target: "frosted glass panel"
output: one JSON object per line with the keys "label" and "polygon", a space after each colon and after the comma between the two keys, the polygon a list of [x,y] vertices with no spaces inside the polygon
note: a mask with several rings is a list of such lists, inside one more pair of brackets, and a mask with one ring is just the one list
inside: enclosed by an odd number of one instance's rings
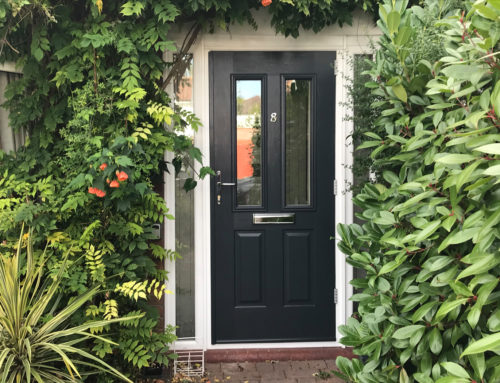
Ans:
{"label": "frosted glass panel", "polygon": [[194,244],[194,192],[186,192],[183,187],[187,174],[182,172],[176,177],[175,188],[176,193],[175,204],[175,218],[176,250],[182,258],[177,260],[175,269],[176,275],[176,325],[178,326],[177,333],[178,337],[195,337],[195,315],[194,311],[195,303],[195,267]]}
{"label": "frosted glass panel", "polygon": [[[186,178],[192,177],[192,174],[188,174],[184,168],[176,177],[175,184],[175,247],[181,258],[176,261],[175,271],[176,291],[176,323],[178,327],[176,333],[179,338],[195,337],[195,263],[194,240],[194,191],[186,192],[183,187]],[[193,65],[192,56],[188,55],[183,59],[188,64],[184,75],[175,81],[175,103],[178,108],[193,112]],[[184,134],[193,137],[194,131],[188,126]]]}
{"label": "frosted glass panel", "polygon": [[236,141],[237,197],[237,204],[240,206],[258,206],[262,205],[262,186],[261,163],[262,158],[261,139],[261,80],[236,80],[236,104],[237,108],[236,115]]}

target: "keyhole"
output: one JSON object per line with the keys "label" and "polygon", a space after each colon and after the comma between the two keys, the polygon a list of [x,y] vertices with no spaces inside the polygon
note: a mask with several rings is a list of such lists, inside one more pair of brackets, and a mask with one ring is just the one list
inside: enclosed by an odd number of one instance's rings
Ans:
{"label": "keyhole", "polygon": [[277,113],[271,113],[270,118],[270,122],[274,122],[273,123],[277,121]]}

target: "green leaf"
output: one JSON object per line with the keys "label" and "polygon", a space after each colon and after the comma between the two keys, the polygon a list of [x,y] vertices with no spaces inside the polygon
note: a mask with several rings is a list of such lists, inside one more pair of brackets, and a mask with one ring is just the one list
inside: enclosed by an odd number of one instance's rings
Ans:
{"label": "green leaf", "polygon": [[129,1],[122,5],[122,9],[121,13],[125,16],[140,15],[145,5],[142,2],[138,1]]}
{"label": "green leaf", "polygon": [[473,354],[475,355],[471,355],[468,357],[473,368],[475,373],[476,373],[482,380],[486,369],[485,359],[484,354]]}
{"label": "green leaf", "polygon": [[447,371],[451,374],[458,377],[465,378],[470,378],[469,374],[468,374],[464,368],[456,363],[450,362],[444,362],[440,365]]}
{"label": "green leaf", "polygon": [[449,232],[456,221],[457,219],[456,215],[448,217],[443,221],[442,226],[445,230]]}
{"label": "green leaf", "polygon": [[215,175],[215,171],[209,167],[205,166],[200,169],[199,175],[200,179],[204,179],[207,175]]}
{"label": "green leaf", "polygon": [[450,281],[449,283],[451,288],[452,288],[456,295],[461,295],[467,297],[473,296],[474,295],[469,289],[466,285],[459,281]]}
{"label": "green leaf", "polygon": [[471,355],[500,349],[500,333],[495,333],[497,334],[488,335],[479,340],[473,342],[465,349],[461,355],[461,358],[467,355]]}
{"label": "green leaf", "polygon": [[443,345],[441,333],[437,327],[434,327],[430,333],[429,336],[429,345],[431,352],[437,355],[441,352]]}
{"label": "green leaf", "polygon": [[445,240],[448,245],[455,244],[463,243],[470,240],[478,233],[481,228],[479,227],[472,227],[474,228],[469,228],[461,231],[455,232],[454,232],[448,236]]}
{"label": "green leaf", "polygon": [[402,26],[404,27],[401,27],[398,33],[395,41],[396,45],[403,46],[408,42],[411,37],[413,33],[413,29],[407,26]]}
{"label": "green leaf", "polygon": [[435,383],[470,383],[470,379],[461,378],[453,376],[446,376],[438,379]]}
{"label": "green leaf", "polygon": [[478,83],[483,75],[487,74],[487,69],[478,65],[459,64],[455,64],[442,69],[442,72],[449,77],[459,80],[470,80],[474,84]]}
{"label": "green leaf", "polygon": [[398,31],[401,20],[401,16],[397,11],[393,10],[387,16],[387,26],[391,35],[395,34]]}
{"label": "green leaf", "polygon": [[125,167],[132,167],[134,164],[130,158],[126,156],[118,156],[115,158],[115,162],[118,166]]}
{"label": "green leaf", "polygon": [[477,158],[477,157],[474,156],[469,154],[443,154],[445,155],[441,155],[435,159],[436,162],[451,165],[459,165],[463,163],[469,162]]}
{"label": "green leaf", "polygon": [[399,184],[399,178],[394,172],[386,170],[386,171],[383,172],[383,177],[388,183],[393,184]]}
{"label": "green leaf", "polygon": [[386,211],[382,211],[379,213],[379,217],[373,218],[373,222],[377,224],[384,225],[393,225],[397,222],[396,221],[393,214],[390,212]]}
{"label": "green leaf", "polygon": [[389,282],[385,279],[383,278],[379,278],[377,282],[377,288],[382,292],[386,292],[390,290],[391,286]]}
{"label": "green leaf", "polygon": [[397,260],[391,261],[383,265],[378,274],[379,276],[393,271],[397,268],[405,261],[407,257],[401,257],[401,259]]}
{"label": "green leaf", "polygon": [[395,212],[403,210],[409,207],[415,206],[417,203],[435,194],[435,191],[427,191],[415,195],[415,196],[409,199],[403,203],[394,207],[392,211]]}
{"label": "green leaf", "polygon": [[480,15],[488,19],[498,22],[499,17],[495,11],[485,5],[481,4],[474,4],[474,8],[477,10]]}
{"label": "green leaf", "polygon": [[372,138],[376,140],[382,140],[382,138],[377,134],[373,132],[364,132],[364,135],[368,137]]}
{"label": "green leaf", "polygon": [[428,376],[423,373],[415,373],[413,376],[418,383],[434,383],[434,381]]}
{"label": "green leaf", "polygon": [[494,110],[496,115],[500,118],[500,81],[497,81],[493,90],[491,94],[491,104]]}
{"label": "green leaf", "polygon": [[403,368],[401,368],[399,380],[399,383],[410,383],[410,381],[405,369]]}
{"label": "green leaf", "polygon": [[416,244],[426,239],[436,231],[441,225],[441,220],[435,220],[437,221],[430,222],[422,231],[418,232],[414,240],[415,245]]}
{"label": "green leaf", "polygon": [[500,256],[493,254],[487,254],[479,260],[474,263],[468,267],[459,274],[456,279],[458,280],[472,275],[477,275],[488,271],[500,263]]}
{"label": "green leaf", "polygon": [[500,309],[496,309],[489,317],[487,323],[488,329],[493,332],[499,332],[500,330]]}
{"label": "green leaf", "polygon": [[425,304],[418,308],[412,316],[412,320],[414,323],[422,319],[432,308],[438,304],[438,302],[437,301],[433,301]]}
{"label": "green leaf", "polygon": [[438,322],[446,316],[449,312],[462,305],[468,301],[468,298],[460,298],[462,299],[458,299],[444,302],[440,307],[437,312],[435,316],[434,322]]}
{"label": "green leaf", "polygon": [[138,191],[141,196],[144,196],[145,193],[149,188],[147,184],[148,183],[139,183],[135,185],[135,189]]}
{"label": "green leaf", "polygon": [[456,180],[456,186],[458,192],[464,184],[471,181],[471,177],[474,171],[482,162],[483,161],[476,161],[474,162],[468,166],[461,172]]}
{"label": "green leaf", "polygon": [[471,328],[475,328],[481,314],[481,307],[477,305],[475,305],[469,312],[467,316],[467,321],[468,321]]}
{"label": "green leaf", "polygon": [[395,339],[407,339],[411,337],[415,332],[426,327],[423,325],[411,325],[397,329],[392,336]]}
{"label": "green leaf", "polygon": [[500,143],[492,143],[494,144],[489,144],[478,147],[473,149],[475,151],[477,151],[485,153],[493,154],[497,155],[500,154]]}
{"label": "green leaf", "polygon": [[357,146],[356,145],[356,150],[359,150],[367,148],[374,147],[381,145],[381,141],[364,141],[364,142]]}
{"label": "green leaf", "polygon": [[500,174],[500,165],[489,166],[483,173],[484,175],[491,176],[499,176]]}
{"label": "green leaf", "polygon": [[192,190],[196,187],[197,183],[193,178],[187,178],[184,183],[183,188],[186,192],[188,192]]}
{"label": "green leaf", "polygon": [[433,272],[437,271],[445,267],[455,260],[454,259],[454,258],[450,256],[436,256],[429,258],[422,266],[422,268],[426,269]]}
{"label": "green leaf", "polygon": [[407,102],[407,93],[403,85],[399,84],[397,85],[392,86],[392,89],[394,93],[398,99],[405,103]]}

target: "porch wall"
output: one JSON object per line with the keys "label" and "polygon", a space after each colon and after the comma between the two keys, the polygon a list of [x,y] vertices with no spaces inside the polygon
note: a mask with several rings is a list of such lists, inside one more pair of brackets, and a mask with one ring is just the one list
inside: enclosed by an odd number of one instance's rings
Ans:
{"label": "porch wall", "polygon": [[[193,104],[196,115],[200,118],[203,125],[195,136],[195,143],[203,152],[205,164],[208,162],[210,150],[209,125],[209,81],[208,52],[213,51],[320,51],[325,50],[337,52],[336,71],[336,98],[335,134],[335,170],[338,190],[335,197],[335,223],[351,223],[353,219],[353,209],[349,187],[352,177],[348,167],[352,164],[352,148],[347,139],[352,131],[351,122],[345,119],[351,111],[347,108],[346,76],[352,76],[352,69],[348,62],[356,54],[371,53],[371,47],[380,34],[371,17],[361,13],[354,14],[352,26],[346,25],[342,28],[336,25],[326,28],[317,34],[311,31],[302,31],[297,39],[276,34],[272,27],[270,14],[264,8],[254,14],[259,27],[256,31],[247,25],[233,25],[228,32],[219,30],[213,34],[201,33],[191,50],[194,59]],[[211,345],[211,272],[210,181],[207,179],[200,182],[195,190],[195,251],[196,295],[195,300],[196,340],[187,342],[177,342],[176,349],[204,348],[204,349],[282,347],[323,347],[342,346],[337,342],[274,344],[251,344],[223,346]],[[352,268],[345,263],[345,256],[336,248],[335,257],[335,276],[339,299],[337,305],[336,322],[337,326],[344,323],[352,312],[352,303],[347,300],[352,294],[352,288],[348,283],[353,274]],[[165,323],[175,324],[175,296],[167,295],[165,301]],[[174,177],[170,175],[166,177],[165,196],[169,208],[175,205]],[[175,249],[175,223],[167,222],[165,226],[165,247]],[[177,42],[178,46],[182,45],[188,26],[173,28],[170,37]],[[175,287],[175,264],[168,262],[166,266],[172,277],[168,283],[168,288],[173,291]],[[171,53],[166,53],[166,59],[171,60]],[[337,340],[341,336],[337,332]]]}

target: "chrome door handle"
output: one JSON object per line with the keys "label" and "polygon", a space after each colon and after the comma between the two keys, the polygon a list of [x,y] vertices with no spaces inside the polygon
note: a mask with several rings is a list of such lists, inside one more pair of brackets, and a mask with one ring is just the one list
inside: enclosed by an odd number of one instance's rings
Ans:
{"label": "chrome door handle", "polygon": [[217,181],[216,182],[216,193],[217,205],[221,205],[222,201],[221,194],[221,190],[223,186],[236,186],[236,183],[231,182],[223,183],[222,180],[222,173],[219,169],[216,172]]}

